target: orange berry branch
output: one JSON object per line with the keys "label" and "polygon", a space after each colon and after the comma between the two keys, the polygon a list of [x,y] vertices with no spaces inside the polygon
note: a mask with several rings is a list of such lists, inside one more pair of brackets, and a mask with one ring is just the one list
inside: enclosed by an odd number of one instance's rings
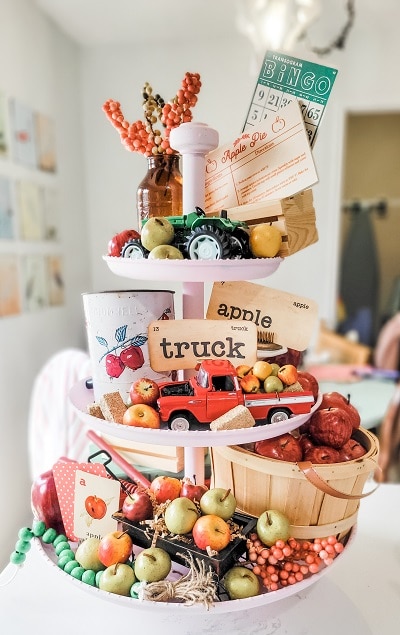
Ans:
{"label": "orange berry branch", "polygon": [[[172,100],[166,103],[159,94],[153,95],[153,89],[147,81],[142,90],[143,101],[144,121],[139,120],[131,123],[125,119],[119,102],[109,99],[103,104],[103,109],[107,117],[118,132],[122,143],[126,149],[132,152],[138,152],[147,156],[162,154],[178,154],[170,145],[169,140],[170,131],[181,124],[192,120],[192,109],[197,102],[201,86],[200,74],[187,72],[182,80],[181,87]],[[164,134],[157,128],[157,124],[161,124]]]}

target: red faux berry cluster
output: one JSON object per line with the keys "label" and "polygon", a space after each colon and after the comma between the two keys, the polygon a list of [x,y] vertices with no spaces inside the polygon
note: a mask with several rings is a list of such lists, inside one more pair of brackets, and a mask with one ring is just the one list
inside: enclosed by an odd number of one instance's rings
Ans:
{"label": "red faux berry cluster", "polygon": [[[119,133],[122,143],[129,151],[136,152],[149,156],[160,154],[177,154],[170,146],[169,139],[170,131],[181,124],[192,120],[192,109],[197,102],[197,97],[201,87],[200,74],[187,72],[184,77],[180,89],[172,100],[166,104],[159,94],[153,95],[153,89],[147,81],[142,90],[143,98],[144,121],[139,120],[131,123],[125,119],[119,102],[109,99],[103,104],[103,110],[110,121]],[[158,120],[164,128],[164,135],[156,126]]]}
{"label": "red faux berry cluster", "polygon": [[247,540],[247,553],[253,572],[261,578],[263,586],[272,591],[294,584],[313,574],[318,573],[322,566],[331,564],[336,555],[343,551],[344,545],[334,535],[326,538],[316,538],[312,541],[288,539],[288,541],[278,540],[270,547],[265,546],[258,537],[256,533],[252,533]]}

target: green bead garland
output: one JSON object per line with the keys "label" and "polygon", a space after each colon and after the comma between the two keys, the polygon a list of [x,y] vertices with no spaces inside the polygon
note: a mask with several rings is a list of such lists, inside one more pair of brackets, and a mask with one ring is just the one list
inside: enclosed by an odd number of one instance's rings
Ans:
{"label": "green bead garland", "polygon": [[[89,585],[98,588],[101,576],[104,570],[96,572],[90,569],[85,569],[76,561],[74,552],[71,548],[67,537],[63,534],[57,534],[55,529],[46,527],[46,524],[42,521],[35,520],[32,528],[26,527],[22,527],[18,532],[18,539],[16,542],[14,551],[10,554],[10,562],[20,567],[26,561],[26,554],[31,548],[31,540],[38,537],[45,544],[51,544],[54,548],[55,553],[58,557],[57,566],[72,577]],[[135,582],[130,589],[130,596],[133,598],[138,598],[139,582]],[[133,565],[133,563],[127,563]]]}

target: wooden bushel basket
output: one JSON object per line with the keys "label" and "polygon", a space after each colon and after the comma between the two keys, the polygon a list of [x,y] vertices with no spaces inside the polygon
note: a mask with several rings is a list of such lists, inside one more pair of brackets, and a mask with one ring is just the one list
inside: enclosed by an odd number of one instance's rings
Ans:
{"label": "wooden bushel basket", "polygon": [[360,427],[353,436],[368,450],[364,456],[353,461],[324,465],[294,463],[267,458],[253,453],[239,446],[215,447],[210,449],[212,473],[211,486],[230,488],[236,497],[238,510],[256,516],[268,509],[278,509],[288,517],[292,526],[292,534],[295,538],[304,539],[322,538],[331,535],[345,535],[356,522],[360,499],[373,491],[363,493],[364,486],[369,476],[376,470],[378,463],[378,439],[369,431]]}

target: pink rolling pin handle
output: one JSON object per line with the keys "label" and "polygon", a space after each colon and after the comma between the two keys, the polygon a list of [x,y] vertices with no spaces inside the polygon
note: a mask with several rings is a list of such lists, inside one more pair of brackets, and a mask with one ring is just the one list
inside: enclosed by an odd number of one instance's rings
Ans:
{"label": "pink rolling pin handle", "polygon": [[108,453],[116,464],[125,471],[126,474],[134,481],[141,484],[145,488],[150,487],[150,483],[142,473],[137,470],[130,464],[107,443],[92,430],[88,430],[87,435],[97,446]]}

